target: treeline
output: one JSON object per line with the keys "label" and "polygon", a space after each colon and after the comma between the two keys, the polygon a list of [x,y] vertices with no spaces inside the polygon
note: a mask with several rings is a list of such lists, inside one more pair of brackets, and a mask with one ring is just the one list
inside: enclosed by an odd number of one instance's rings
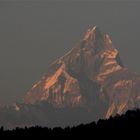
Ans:
{"label": "treeline", "polygon": [[115,117],[111,117],[107,120],[100,120],[96,123],[94,122],[87,124],[83,124],[76,126],[63,128],[57,127],[52,129],[50,128],[37,126],[26,128],[28,127],[22,128],[18,128],[11,130],[4,130],[4,128],[2,126],[0,129],[0,136],[40,136],[38,137],[46,136],[46,138],[55,136],[81,136],[92,136],[92,137],[96,136],[101,137],[99,136],[104,136],[109,135],[107,136],[114,134],[114,137],[125,135],[127,136],[131,134],[131,135],[136,136],[137,134],[140,138],[140,111],[138,108],[137,110],[129,111],[128,111],[123,115],[116,115]]}

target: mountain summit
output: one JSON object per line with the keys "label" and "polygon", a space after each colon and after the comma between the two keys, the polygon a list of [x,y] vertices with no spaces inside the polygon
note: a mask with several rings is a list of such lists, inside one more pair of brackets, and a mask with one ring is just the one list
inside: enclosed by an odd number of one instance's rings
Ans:
{"label": "mountain summit", "polygon": [[139,99],[140,89],[140,78],[137,74],[129,72],[129,70],[123,66],[118,53],[117,49],[113,47],[112,41],[108,34],[101,32],[99,28],[96,26],[87,30],[83,38],[76,47],[72,48],[67,54],[62,57],[58,59],[50,66],[46,75],[38,82],[37,82],[27,94],[24,99],[26,104],[35,104],[44,101],[50,103],[55,108],[75,107],[79,106],[87,109],[93,111],[96,115],[98,120],[101,117],[108,117],[112,115],[117,113],[121,114],[128,109],[135,107],[136,104]]}
{"label": "mountain summit", "polygon": [[[15,104],[13,108],[3,109],[8,111],[0,112],[0,116],[4,116],[2,120],[0,120],[0,124],[7,125],[7,123],[13,126],[38,125],[56,126],[60,126],[75,125],[81,123],[85,123],[103,118],[108,118],[113,115],[118,114],[123,114],[126,110],[140,107],[140,75],[129,71],[128,69],[124,67],[121,61],[118,50],[114,47],[111,39],[108,34],[101,32],[100,28],[96,26],[87,30],[83,38],[78,43],[78,44],[74,47],[66,54],[52,63],[49,68],[46,74],[35,84],[33,86],[25,96],[24,99],[24,104]],[[5,120],[6,116],[12,111],[14,120],[10,119]],[[21,118],[23,119],[21,122]]]}

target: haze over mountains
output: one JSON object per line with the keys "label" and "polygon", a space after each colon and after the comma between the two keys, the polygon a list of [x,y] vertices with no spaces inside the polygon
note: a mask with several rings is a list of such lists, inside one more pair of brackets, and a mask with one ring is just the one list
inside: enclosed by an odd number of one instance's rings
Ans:
{"label": "haze over mountains", "polygon": [[4,1],[0,3],[1,8],[0,9],[0,39],[0,61],[1,65],[0,82],[0,104],[11,104],[16,101],[21,102],[24,95],[30,88],[32,84],[36,81],[47,71],[48,67],[55,59],[63,55],[82,37],[84,32],[90,27],[94,25],[97,25],[101,27],[103,31],[107,31],[112,38],[114,43],[117,48],[126,67],[133,71],[140,72],[140,66],[136,63],[139,58],[139,53],[140,49],[139,44],[139,37],[140,31],[139,27],[140,23],[140,19],[139,15],[140,11],[140,3],[134,0],[130,2],[121,1],[113,2],[106,0],[102,2],[93,2],[93,0],[85,1],[78,0],[77,2],[69,0],[67,3],[66,0],[59,0],[62,2],[57,2],[58,0],[47,2],[34,1],[22,2],[18,0],[15,0],[15,2],[8,2]]}
{"label": "haze over mountains", "polygon": [[2,108],[0,112],[0,125],[6,126],[6,127],[39,125],[44,126],[60,126],[75,125],[81,123],[85,123],[103,118],[108,118],[112,115],[124,113],[127,109],[139,108],[140,104],[140,77],[137,73],[133,73],[123,66],[122,62],[120,58],[119,53],[116,48],[114,48],[112,41],[108,34],[101,32],[99,28],[95,26],[95,27],[88,29],[83,38],[66,54],[51,64],[46,74],[33,86],[29,92],[25,95],[23,104],[14,104],[14,106],[10,106]]}

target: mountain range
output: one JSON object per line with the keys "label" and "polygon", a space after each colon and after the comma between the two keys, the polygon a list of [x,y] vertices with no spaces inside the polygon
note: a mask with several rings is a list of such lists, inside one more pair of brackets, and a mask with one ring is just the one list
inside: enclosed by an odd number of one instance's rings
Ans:
{"label": "mountain range", "polygon": [[45,75],[36,83],[32,87],[25,96],[23,103],[16,103],[11,106],[6,106],[0,109],[0,125],[10,128],[10,127],[21,126],[19,127],[27,126],[38,125],[51,127],[58,126],[64,127],[68,125],[76,125],[82,123],[86,123],[97,120],[101,118],[108,118],[117,114],[121,114],[125,112],[129,109],[140,108],[140,75],[134,72],[132,72],[124,66],[120,58],[118,50],[115,48],[109,35],[100,31],[99,27],[95,27],[88,29],[82,39],[66,54],[52,63],[49,67]]}

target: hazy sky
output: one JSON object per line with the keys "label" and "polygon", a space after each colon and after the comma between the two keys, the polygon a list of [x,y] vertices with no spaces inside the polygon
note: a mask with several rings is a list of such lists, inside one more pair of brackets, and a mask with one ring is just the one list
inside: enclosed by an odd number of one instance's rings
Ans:
{"label": "hazy sky", "polygon": [[110,34],[113,41],[114,45],[119,51],[124,64],[126,66],[132,70],[140,73],[140,6],[140,2],[136,1],[130,2],[124,0],[123,2],[113,2],[109,1],[101,2],[93,2],[84,0],[77,2],[65,2],[61,0],[57,2],[53,1],[54,2],[10,2],[13,0],[6,0],[5,2],[1,2],[3,0],[0,0],[0,99],[0,103],[11,103],[14,101],[21,101],[22,98],[35,82],[39,80],[43,76],[47,69],[49,64],[54,60],[60,56],[64,54],[71,48],[75,45],[75,43],[81,39],[85,31],[90,27],[96,25],[100,27],[104,31]]}

